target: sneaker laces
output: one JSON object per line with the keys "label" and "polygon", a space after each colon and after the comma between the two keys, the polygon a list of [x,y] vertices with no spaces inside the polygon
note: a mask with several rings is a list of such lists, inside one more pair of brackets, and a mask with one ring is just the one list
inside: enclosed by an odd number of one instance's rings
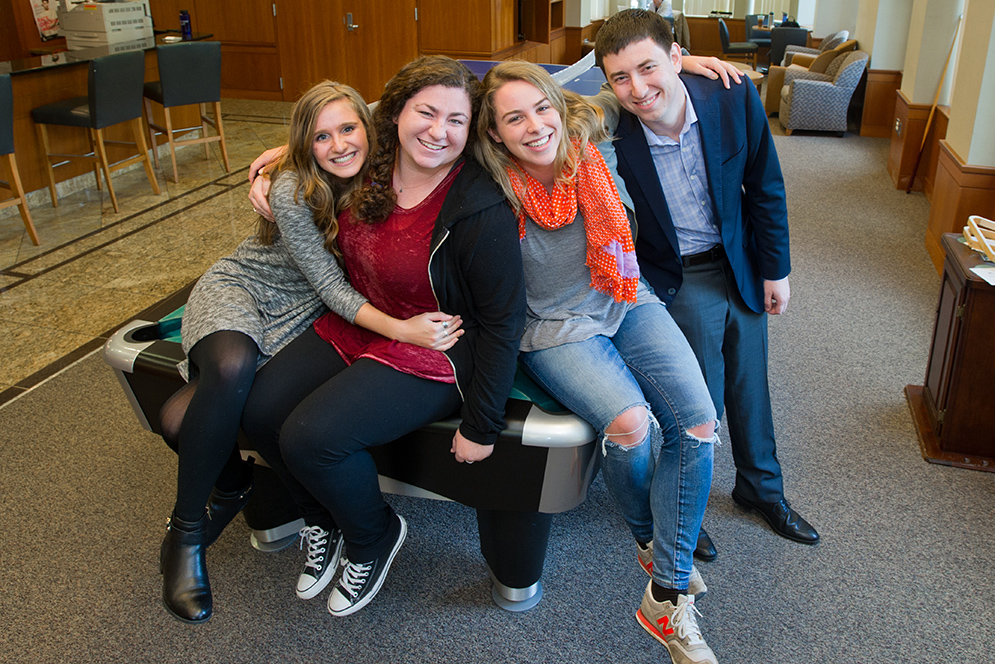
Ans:
{"label": "sneaker laces", "polygon": [[683,640],[687,641],[689,645],[694,645],[698,643],[705,643],[698,625],[696,616],[703,616],[696,607],[692,596],[684,596],[687,597],[686,601],[678,603],[671,617],[671,625],[678,637]]}
{"label": "sneaker laces", "polygon": [[299,534],[301,538],[299,547],[302,551],[306,539],[308,546],[307,559],[304,565],[305,569],[310,567],[319,572],[323,556],[326,551],[329,533],[319,526],[312,526],[302,528]]}
{"label": "sneaker laces", "polygon": [[339,583],[339,587],[348,593],[351,597],[355,598],[368,578],[373,567],[373,562],[367,563],[356,563],[343,559],[345,568]]}

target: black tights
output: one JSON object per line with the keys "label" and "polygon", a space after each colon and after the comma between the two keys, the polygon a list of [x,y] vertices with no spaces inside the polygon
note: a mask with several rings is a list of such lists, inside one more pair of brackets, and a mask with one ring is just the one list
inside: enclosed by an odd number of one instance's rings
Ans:
{"label": "black tights", "polygon": [[197,376],[168,400],[160,414],[162,434],[168,445],[179,453],[175,515],[184,521],[196,521],[203,515],[212,487],[227,492],[239,490],[248,482],[248,471],[241,459],[237,444],[239,424],[246,399],[254,379],[259,351],[254,341],[242,332],[219,331],[202,338],[189,352],[191,371]]}

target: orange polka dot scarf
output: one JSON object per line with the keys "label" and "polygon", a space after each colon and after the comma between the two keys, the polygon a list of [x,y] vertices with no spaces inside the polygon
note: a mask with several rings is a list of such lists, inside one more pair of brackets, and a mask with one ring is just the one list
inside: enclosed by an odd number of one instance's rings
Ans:
{"label": "orange polka dot scarf", "polygon": [[[584,220],[587,239],[586,264],[591,270],[591,287],[614,297],[615,301],[635,302],[639,274],[629,222],[610,173],[600,153],[593,144],[589,144],[572,184],[557,183],[552,193],[547,192],[544,186],[526,172],[509,167],[508,172],[514,192],[523,205],[519,218],[519,236],[524,239],[526,215],[544,229],[555,230],[573,222],[579,210]],[[579,150],[579,140],[572,139],[575,147]],[[520,178],[525,173],[525,182]]]}

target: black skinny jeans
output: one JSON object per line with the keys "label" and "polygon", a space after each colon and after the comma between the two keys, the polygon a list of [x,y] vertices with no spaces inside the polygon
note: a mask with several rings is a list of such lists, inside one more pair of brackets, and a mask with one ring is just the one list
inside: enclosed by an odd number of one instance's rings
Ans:
{"label": "black skinny jeans", "polygon": [[308,525],[337,526],[343,531],[349,561],[368,562],[377,557],[384,547],[392,511],[380,492],[375,464],[368,450],[454,413],[462,402],[455,384],[439,383],[403,373],[372,360],[362,358],[348,367],[334,349],[310,328],[270,360],[257,374],[243,414],[242,428],[249,440],[286,483]]}

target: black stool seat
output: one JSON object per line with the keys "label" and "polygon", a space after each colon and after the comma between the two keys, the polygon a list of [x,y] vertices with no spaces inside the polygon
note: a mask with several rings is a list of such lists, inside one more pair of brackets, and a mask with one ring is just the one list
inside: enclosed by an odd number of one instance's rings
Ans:
{"label": "black stool seat", "polygon": [[[145,57],[143,51],[130,51],[97,58],[90,62],[88,81],[88,94],[51,103],[32,109],[31,114],[37,128],[42,149],[46,157],[50,193],[54,208],[58,203],[52,160],[56,158],[58,165],[74,159],[93,162],[98,189],[102,186],[99,173],[103,169],[114,211],[120,211],[109,173],[140,161],[144,163],[146,173],[155,195],[160,193],[149,159],[141,123]],[[53,154],[49,144],[47,125],[69,126],[87,129],[92,152],[84,155]],[[135,143],[105,140],[104,128],[130,121]],[[108,161],[106,144],[121,144],[134,146],[139,154],[111,165]]]}
{"label": "black stool seat", "polygon": [[52,103],[33,109],[30,114],[35,123],[54,125],[72,126],[88,128],[93,127],[93,122],[91,118],[88,97],[81,96]]}

